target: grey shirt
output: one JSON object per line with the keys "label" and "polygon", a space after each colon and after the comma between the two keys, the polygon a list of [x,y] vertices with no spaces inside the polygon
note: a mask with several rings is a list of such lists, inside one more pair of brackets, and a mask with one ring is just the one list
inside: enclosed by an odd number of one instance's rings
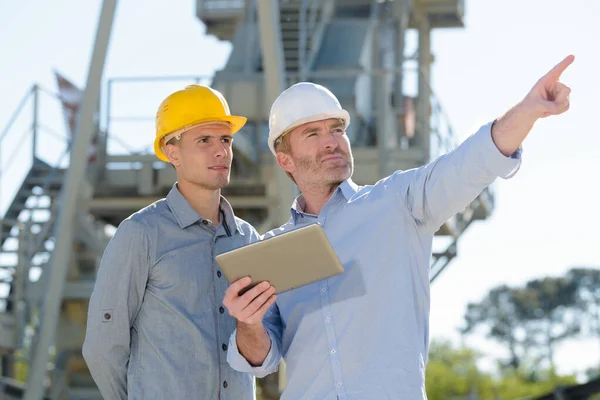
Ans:
{"label": "grey shirt", "polygon": [[178,190],[176,183],[166,197],[135,213],[120,224],[104,253],[89,306],[86,337],[83,347],[83,354],[91,373],[103,396],[106,400],[129,399],[255,399],[255,380],[250,374],[235,371],[227,364],[226,355],[229,337],[235,328],[235,321],[228,313],[222,302],[228,283],[215,262],[215,255],[259,240],[260,236],[251,225],[235,216],[229,203],[221,197],[221,225],[215,226],[196,212]]}

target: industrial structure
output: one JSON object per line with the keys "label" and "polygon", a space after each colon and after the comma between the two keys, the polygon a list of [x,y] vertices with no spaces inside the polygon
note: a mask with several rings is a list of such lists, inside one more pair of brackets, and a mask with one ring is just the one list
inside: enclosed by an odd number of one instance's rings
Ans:
{"label": "industrial structure", "polygon": [[[56,94],[35,85],[22,101],[9,125],[0,134],[0,311],[1,398],[100,399],[81,355],[89,299],[100,260],[111,233],[125,217],[167,194],[176,178],[173,169],[158,161],[148,146],[148,152],[111,153],[118,127],[111,113],[111,103],[119,99],[112,88],[145,78],[128,79],[109,77],[105,92],[101,93],[102,74],[117,0],[104,0],[85,89],[75,101],[66,99],[64,90]],[[351,114],[352,122],[347,133],[352,143],[355,162],[354,182],[369,185],[396,170],[418,167],[457,146],[450,125],[430,87],[432,29],[463,27],[464,0],[197,0],[196,12],[209,34],[232,43],[233,50],[225,67],[208,79],[191,76],[190,81],[204,81],[223,93],[234,113],[248,117],[248,124],[236,135],[231,184],[223,191],[238,215],[253,224],[262,233],[287,221],[296,188],[276,165],[266,145],[269,105],[282,90],[297,81],[313,81],[328,87]],[[446,223],[436,235],[437,246],[432,262],[432,281],[456,254],[456,242],[472,221],[487,218],[493,210],[493,193],[486,189],[469,207]],[[66,117],[67,136],[49,143],[48,137],[54,130],[46,124],[40,104],[45,100],[57,103]],[[28,141],[13,126],[27,111]],[[415,54],[407,54],[409,32],[416,38]],[[265,391],[277,391],[276,377],[265,380]],[[18,178],[17,186],[7,194],[5,183]],[[26,156],[14,156],[27,142]],[[26,382],[17,381],[28,369]],[[153,134],[145,132],[150,146]]]}

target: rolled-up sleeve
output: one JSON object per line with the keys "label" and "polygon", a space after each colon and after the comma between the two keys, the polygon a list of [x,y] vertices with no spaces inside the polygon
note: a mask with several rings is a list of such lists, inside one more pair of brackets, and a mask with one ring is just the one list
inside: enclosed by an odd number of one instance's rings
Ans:
{"label": "rolled-up sleeve", "polygon": [[251,366],[248,362],[240,353],[237,344],[236,335],[238,330],[235,330],[230,337],[227,356],[227,360],[231,367],[235,370],[242,372],[252,373],[256,377],[261,378],[277,371],[282,355],[281,348],[282,326],[277,305],[273,304],[265,314],[263,321],[265,327],[271,339],[271,346],[268,354],[261,366]]}
{"label": "rolled-up sleeve", "polygon": [[131,329],[142,303],[148,278],[149,268],[149,240],[146,232],[139,222],[131,220],[124,220],[107,246],[102,258],[93,292],[90,298],[85,339],[82,352],[91,374],[103,397],[107,399],[127,399],[127,373],[130,353]]}
{"label": "rolled-up sleeve", "polygon": [[515,175],[521,164],[521,147],[510,158],[501,153],[493,142],[491,131],[492,123],[488,123],[481,128],[453,150],[422,167],[404,172],[397,172],[390,177],[393,185],[415,220],[418,224],[428,231],[434,232],[448,219],[465,208],[488,186],[498,177],[508,179]]}

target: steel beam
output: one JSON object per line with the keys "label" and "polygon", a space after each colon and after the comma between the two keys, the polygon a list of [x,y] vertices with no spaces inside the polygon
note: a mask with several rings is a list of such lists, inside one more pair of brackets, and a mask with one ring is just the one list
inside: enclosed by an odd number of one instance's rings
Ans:
{"label": "steel beam", "polygon": [[117,1],[113,0],[103,0],[102,7],[98,23],[94,47],[90,63],[82,105],[78,115],[76,132],[71,147],[70,166],[66,173],[66,177],[62,194],[62,204],[57,222],[56,245],[52,256],[51,267],[44,274],[45,290],[41,313],[41,321],[32,362],[30,366],[24,400],[40,400],[44,394],[44,385],[49,354],[49,349],[55,338],[63,292],[72,249],[73,229],[76,213],[78,209],[77,204],[86,169],[88,150],[96,127],[94,116],[97,109],[101,87],[102,77]]}
{"label": "steel beam", "polygon": [[399,72],[395,75],[394,96],[396,103],[396,113],[398,124],[399,144],[406,140],[406,133],[403,118],[405,114],[404,97],[403,83],[404,73],[403,67],[405,59],[404,57],[405,45],[405,35],[408,25],[412,0],[398,0],[393,3],[393,14],[395,23],[394,42],[395,67]]}
{"label": "steel beam", "polygon": [[[257,0],[257,6],[260,38],[264,76],[265,92],[270,105],[286,89],[285,64],[281,34],[279,4],[277,0]],[[274,220],[271,222],[278,225],[284,224],[290,217],[290,207],[297,193],[295,186],[274,159],[274,174],[276,185],[275,197],[276,201],[272,208]]]}
{"label": "steel beam", "polygon": [[430,83],[431,74],[430,67],[432,59],[430,38],[431,34],[431,28],[428,19],[426,15],[421,15],[418,19],[418,66],[419,70],[418,79],[418,101],[416,109],[417,119],[417,126],[419,129],[415,138],[419,147],[425,152],[426,162],[429,162],[431,157],[430,140],[431,133],[430,124],[430,100],[431,96]]}
{"label": "steel beam", "polygon": [[[257,6],[259,30],[264,75],[265,92],[270,105],[287,87],[286,80],[286,73],[283,46],[281,35],[279,3],[277,0],[257,0]],[[273,194],[276,201],[271,207],[270,212],[273,218],[270,222],[276,225],[283,225],[290,217],[290,208],[298,190],[274,159],[274,166],[275,190]],[[282,361],[279,367],[278,384],[280,393],[285,380],[285,363]]]}

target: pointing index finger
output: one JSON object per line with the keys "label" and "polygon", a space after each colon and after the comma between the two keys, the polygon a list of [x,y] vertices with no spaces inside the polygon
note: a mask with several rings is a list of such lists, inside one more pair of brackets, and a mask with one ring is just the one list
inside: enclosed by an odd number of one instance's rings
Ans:
{"label": "pointing index finger", "polygon": [[568,55],[570,56],[565,57],[562,61],[555,66],[547,73],[545,77],[546,79],[550,79],[553,81],[558,81],[561,75],[566,69],[574,60],[575,57],[572,55]]}

